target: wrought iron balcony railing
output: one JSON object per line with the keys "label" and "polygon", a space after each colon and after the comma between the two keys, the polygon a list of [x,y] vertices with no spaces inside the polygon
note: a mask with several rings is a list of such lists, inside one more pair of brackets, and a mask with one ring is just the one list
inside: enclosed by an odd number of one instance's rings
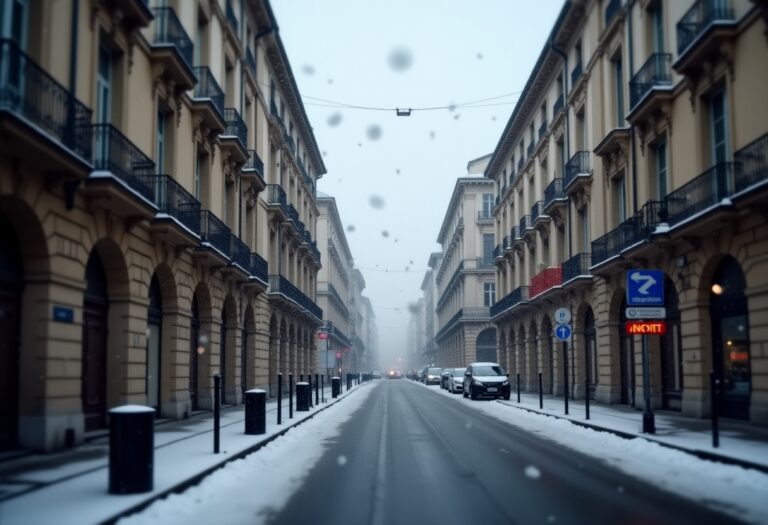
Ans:
{"label": "wrought iron balcony railing", "polygon": [[614,17],[618,14],[621,8],[622,0],[610,0],[604,12],[605,26],[609,26]]}
{"label": "wrought iron balcony railing", "polygon": [[0,39],[0,111],[9,111],[22,117],[54,139],[68,148],[86,161],[91,161],[92,146],[91,111],[17,46],[15,42],[5,39]]}
{"label": "wrought iron balcony railing", "polygon": [[578,277],[590,277],[589,267],[591,262],[590,253],[581,253],[571,257],[562,264],[562,282],[566,283],[571,280]]}
{"label": "wrought iron balcony railing", "polygon": [[508,235],[503,238],[503,249],[506,250],[511,248],[512,246],[512,241],[513,239],[511,235]]}
{"label": "wrought iron balcony railing", "polygon": [[154,162],[116,128],[110,124],[93,124],[92,128],[93,140],[93,158],[92,162],[94,170],[108,171],[124,182],[133,190],[151,202],[154,202]]}
{"label": "wrought iron balcony railing", "polygon": [[667,220],[670,226],[675,225],[703,210],[718,203],[734,194],[736,187],[736,182],[739,178],[740,164],[736,163],[720,163],[705,171],[694,179],[668,194],[665,199],[666,203]]}
{"label": "wrought iron balcony railing", "polygon": [[281,207],[285,208],[287,204],[287,198],[285,192],[281,186],[276,184],[267,185],[267,200],[268,204],[276,205],[280,205]]}
{"label": "wrought iron balcony railing", "polygon": [[490,307],[490,316],[493,318],[512,307],[524,302],[528,302],[528,296],[529,286],[520,286],[514,290]]}
{"label": "wrought iron balcony railing", "polygon": [[477,220],[480,221],[490,221],[494,220],[494,216],[493,215],[492,210],[487,210],[483,209],[485,210],[479,210],[477,213]]}
{"label": "wrought iron balcony railing", "polygon": [[548,122],[545,120],[543,120],[540,125],[538,131],[538,139],[540,140],[543,138],[547,131],[548,126]]}
{"label": "wrought iron balcony railing", "polygon": [[493,257],[480,257],[475,259],[475,264],[477,269],[485,269],[494,268],[494,262]]}
{"label": "wrought iron balcony railing", "polygon": [[575,179],[579,175],[586,175],[590,174],[589,151],[577,151],[566,164],[565,169],[564,186],[567,188]]}
{"label": "wrought iron balcony railing", "polygon": [[552,288],[561,284],[562,284],[562,268],[558,266],[544,269],[532,278],[530,285],[529,292],[531,298],[543,293]]}
{"label": "wrought iron balcony railing", "polygon": [[523,168],[525,164],[525,159],[523,155],[521,155],[521,157],[518,162],[517,167],[518,172],[522,172]]}
{"label": "wrought iron balcony railing", "polygon": [[209,67],[205,66],[198,66],[193,69],[198,82],[195,86],[194,93],[194,98],[201,99],[210,99],[214,106],[223,118],[225,107],[224,109],[225,96],[223,91],[215,79]]}
{"label": "wrought iron balcony railing", "polygon": [[555,116],[564,106],[564,95],[561,93],[556,100],[553,105],[552,113],[553,117],[553,121]]}
{"label": "wrought iron balcony railing", "polygon": [[544,210],[546,210],[557,200],[563,200],[567,198],[565,195],[563,187],[563,178],[554,178],[545,189]]}
{"label": "wrought iron balcony railing", "polygon": [[523,232],[531,228],[532,228],[530,217],[529,215],[523,215],[519,220],[518,225],[522,233]]}
{"label": "wrought iron balcony railing", "polygon": [[671,85],[672,81],[670,63],[671,65],[671,54],[667,53],[653,53],[645,63],[632,78],[629,85],[630,91],[630,107],[634,108],[653,88],[658,86]]}
{"label": "wrought iron balcony railing", "polygon": [[174,46],[188,67],[192,69],[193,61],[194,45],[177,16],[173,8],[169,7],[159,7],[153,9],[155,30],[154,39],[154,45],[169,45]]}
{"label": "wrought iron balcony railing", "polygon": [[531,158],[533,153],[534,147],[535,145],[533,141],[530,141],[532,142],[528,144],[527,149],[527,155],[529,159]]}
{"label": "wrought iron balcony railing", "polygon": [[667,204],[663,201],[648,201],[635,215],[627,219],[611,231],[592,242],[592,266],[597,265],[613,257],[617,256],[626,249],[648,238],[658,225],[668,220]]}
{"label": "wrought iron balcony railing", "polygon": [[540,200],[535,203],[531,208],[530,219],[533,225],[536,221],[536,220],[542,217],[546,217],[546,214],[544,210],[544,202]]}
{"label": "wrought iron balcony railing", "polygon": [[759,138],[742,148],[734,154],[735,161],[741,166],[735,181],[735,191],[740,192],[753,185],[759,182],[768,180],[768,132]]}
{"label": "wrought iron balcony railing", "polygon": [[217,217],[210,210],[202,210],[200,214],[201,236],[202,241],[209,244],[226,256],[230,258],[230,238],[231,232],[224,222]]}
{"label": "wrought iron balcony railing", "polygon": [[571,75],[571,88],[575,85],[581,77],[583,73],[582,63],[583,62],[579,61],[572,70]]}
{"label": "wrought iron balcony railing", "polygon": [[519,224],[514,226],[511,230],[510,237],[513,241],[522,239],[523,232],[525,228],[521,225]]}
{"label": "wrought iron balcony railing", "polygon": [[192,194],[187,191],[169,175],[161,174],[152,176],[155,196],[155,203],[161,213],[164,213],[174,218],[195,234],[200,235],[201,204]]}
{"label": "wrought iron balcony railing", "polygon": [[253,252],[250,254],[250,258],[248,270],[251,276],[255,277],[261,280],[266,283],[268,282],[268,262],[258,254]]}
{"label": "wrought iron balcony railing", "polygon": [[248,159],[241,169],[243,171],[252,171],[256,172],[259,176],[263,178],[264,172],[264,167],[263,162],[260,158],[255,150],[248,150]]}
{"label": "wrought iron balcony railing", "polygon": [[250,274],[251,253],[248,247],[237,235],[232,233],[229,237],[229,249],[227,253],[232,263],[239,265],[244,270]]}
{"label": "wrought iron balcony railing", "polygon": [[678,55],[681,56],[694,41],[712,24],[717,21],[728,21],[730,22],[734,20],[734,14],[729,0],[698,0],[693,5],[683,16],[677,24],[677,29]]}
{"label": "wrought iron balcony railing", "polygon": [[275,293],[283,295],[305,310],[319,320],[322,320],[322,310],[308,297],[302,292],[286,278],[281,275],[269,275],[269,293]]}
{"label": "wrought iron balcony railing", "polygon": [[226,127],[224,131],[221,135],[236,137],[240,142],[244,150],[247,146],[247,127],[245,123],[242,119],[238,111],[234,108],[225,108],[224,112],[224,116],[226,123]]}
{"label": "wrought iron balcony railing", "polygon": [[502,246],[501,244],[497,244],[494,249],[493,254],[494,258],[500,257],[501,255]]}

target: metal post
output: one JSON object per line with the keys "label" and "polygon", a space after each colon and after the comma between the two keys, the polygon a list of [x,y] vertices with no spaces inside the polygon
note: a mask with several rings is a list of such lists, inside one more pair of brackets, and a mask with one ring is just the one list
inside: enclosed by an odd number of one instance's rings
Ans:
{"label": "metal post", "polygon": [[655,424],[654,415],[651,408],[650,379],[649,364],[649,359],[648,336],[643,334],[642,339],[643,378],[644,403],[643,424],[643,432],[653,434],[655,433]]}
{"label": "metal post", "polygon": [[564,407],[565,415],[569,415],[569,392],[568,369],[568,352],[567,343],[565,340],[563,344],[564,384]]}
{"label": "metal post", "polygon": [[538,383],[539,397],[539,401],[540,409],[543,409],[543,397],[542,378],[542,374],[540,371],[538,374]]}
{"label": "metal post", "polygon": [[308,374],[307,376],[309,387],[309,403],[310,409],[313,405],[312,400],[312,374]]}
{"label": "metal post", "polygon": [[277,397],[277,424],[280,425],[282,420],[282,373],[278,373]]}
{"label": "metal post", "polygon": [[214,375],[214,410],[213,414],[214,420],[214,453],[218,454],[220,450],[220,401],[221,377],[218,373]]}
{"label": "metal post", "polygon": [[719,447],[719,431],[718,410],[719,388],[719,381],[714,370],[710,371],[711,410],[712,445],[715,449]]}
{"label": "metal post", "polygon": [[293,374],[289,372],[289,419],[293,418],[293,405],[294,401],[293,390]]}
{"label": "metal post", "polygon": [[324,381],[325,375],[321,375],[320,380],[321,378],[321,390],[322,402],[325,403],[324,388]]}
{"label": "metal post", "polygon": [[320,402],[319,393],[319,384],[320,386],[319,378],[319,374],[315,373],[315,404],[319,406]]}
{"label": "metal post", "polygon": [[520,403],[520,376],[519,371],[516,375],[516,385],[517,399],[517,403]]}
{"label": "metal post", "polygon": [[586,420],[590,420],[590,361],[589,348],[585,348],[585,410]]}

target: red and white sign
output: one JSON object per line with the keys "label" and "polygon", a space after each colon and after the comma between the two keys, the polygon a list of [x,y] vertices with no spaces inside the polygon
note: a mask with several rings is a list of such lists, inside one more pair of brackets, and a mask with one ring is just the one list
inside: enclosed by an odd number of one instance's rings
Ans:
{"label": "red and white sign", "polygon": [[626,333],[629,335],[664,335],[666,332],[666,321],[626,321]]}
{"label": "red and white sign", "polygon": [[321,340],[325,340],[328,339],[329,334],[326,332],[321,331],[317,332],[317,338]]}

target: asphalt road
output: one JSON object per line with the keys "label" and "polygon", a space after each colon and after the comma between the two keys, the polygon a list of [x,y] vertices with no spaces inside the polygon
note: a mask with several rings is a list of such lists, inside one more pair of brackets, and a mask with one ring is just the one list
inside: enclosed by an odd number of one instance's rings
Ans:
{"label": "asphalt road", "polygon": [[338,438],[328,444],[329,448],[311,472],[303,486],[291,497],[283,511],[269,521],[276,524],[433,524],[449,525],[555,523],[622,524],[731,524],[731,519],[634,479],[595,460],[473,410],[472,404],[492,401],[460,402],[429,392],[422,386],[405,380],[384,380],[376,387],[364,404],[344,426]]}

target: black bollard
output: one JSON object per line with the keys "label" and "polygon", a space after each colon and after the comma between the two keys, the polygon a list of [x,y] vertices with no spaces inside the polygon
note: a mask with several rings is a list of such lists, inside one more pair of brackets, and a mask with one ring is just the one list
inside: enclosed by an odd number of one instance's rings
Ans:
{"label": "black bollard", "polygon": [[293,405],[294,401],[293,390],[293,374],[289,372],[289,419],[293,419]]}
{"label": "black bollard", "polygon": [[297,412],[304,411],[309,411],[311,400],[311,388],[308,382],[300,382],[296,384],[296,408]]}
{"label": "black bollard", "polygon": [[278,373],[277,399],[277,424],[280,425],[282,418],[282,373]]}
{"label": "black bollard", "polygon": [[587,371],[587,376],[585,380],[585,414],[586,420],[590,420],[590,405],[589,376]]}
{"label": "black bollard", "polygon": [[319,374],[315,373],[315,405],[319,406],[320,402],[319,395]]}
{"label": "black bollard", "polygon": [[569,415],[569,398],[568,367],[568,356],[567,343],[563,341],[563,361],[564,367],[563,371],[564,377],[564,407],[565,415]]}
{"label": "black bollard", "polygon": [[331,390],[332,398],[336,398],[340,395],[341,385],[341,379],[338,377],[332,377],[331,380]]}
{"label": "black bollard", "polygon": [[538,374],[538,381],[539,397],[539,401],[540,409],[543,409],[543,397],[542,378],[542,374],[540,371]]}
{"label": "black bollard", "polygon": [[321,383],[321,394],[322,398],[321,400],[324,404],[325,403],[325,399],[324,384],[325,375],[321,375],[320,377]]}
{"label": "black bollard", "polygon": [[520,375],[518,372],[516,375],[516,385],[517,399],[517,403],[520,403]]}
{"label": "black bollard", "polygon": [[313,405],[312,398],[312,375],[308,373],[308,382],[307,380],[309,387],[309,405],[311,409]]}
{"label": "black bollard", "polygon": [[245,434],[250,435],[255,435],[264,434],[266,431],[266,391],[259,389],[253,389],[245,392]]}
{"label": "black bollard", "polygon": [[125,405],[110,410],[109,459],[109,494],[127,494],[149,492],[153,490],[154,428],[155,410],[149,407],[136,405]]}
{"label": "black bollard", "polygon": [[213,412],[214,422],[214,453],[218,454],[220,450],[220,402],[221,398],[220,394],[221,390],[221,377],[218,373],[214,375],[214,408]]}
{"label": "black bollard", "polygon": [[715,449],[719,447],[719,424],[718,417],[719,381],[715,372],[710,370],[710,381],[711,403],[711,417],[712,439],[712,445]]}

